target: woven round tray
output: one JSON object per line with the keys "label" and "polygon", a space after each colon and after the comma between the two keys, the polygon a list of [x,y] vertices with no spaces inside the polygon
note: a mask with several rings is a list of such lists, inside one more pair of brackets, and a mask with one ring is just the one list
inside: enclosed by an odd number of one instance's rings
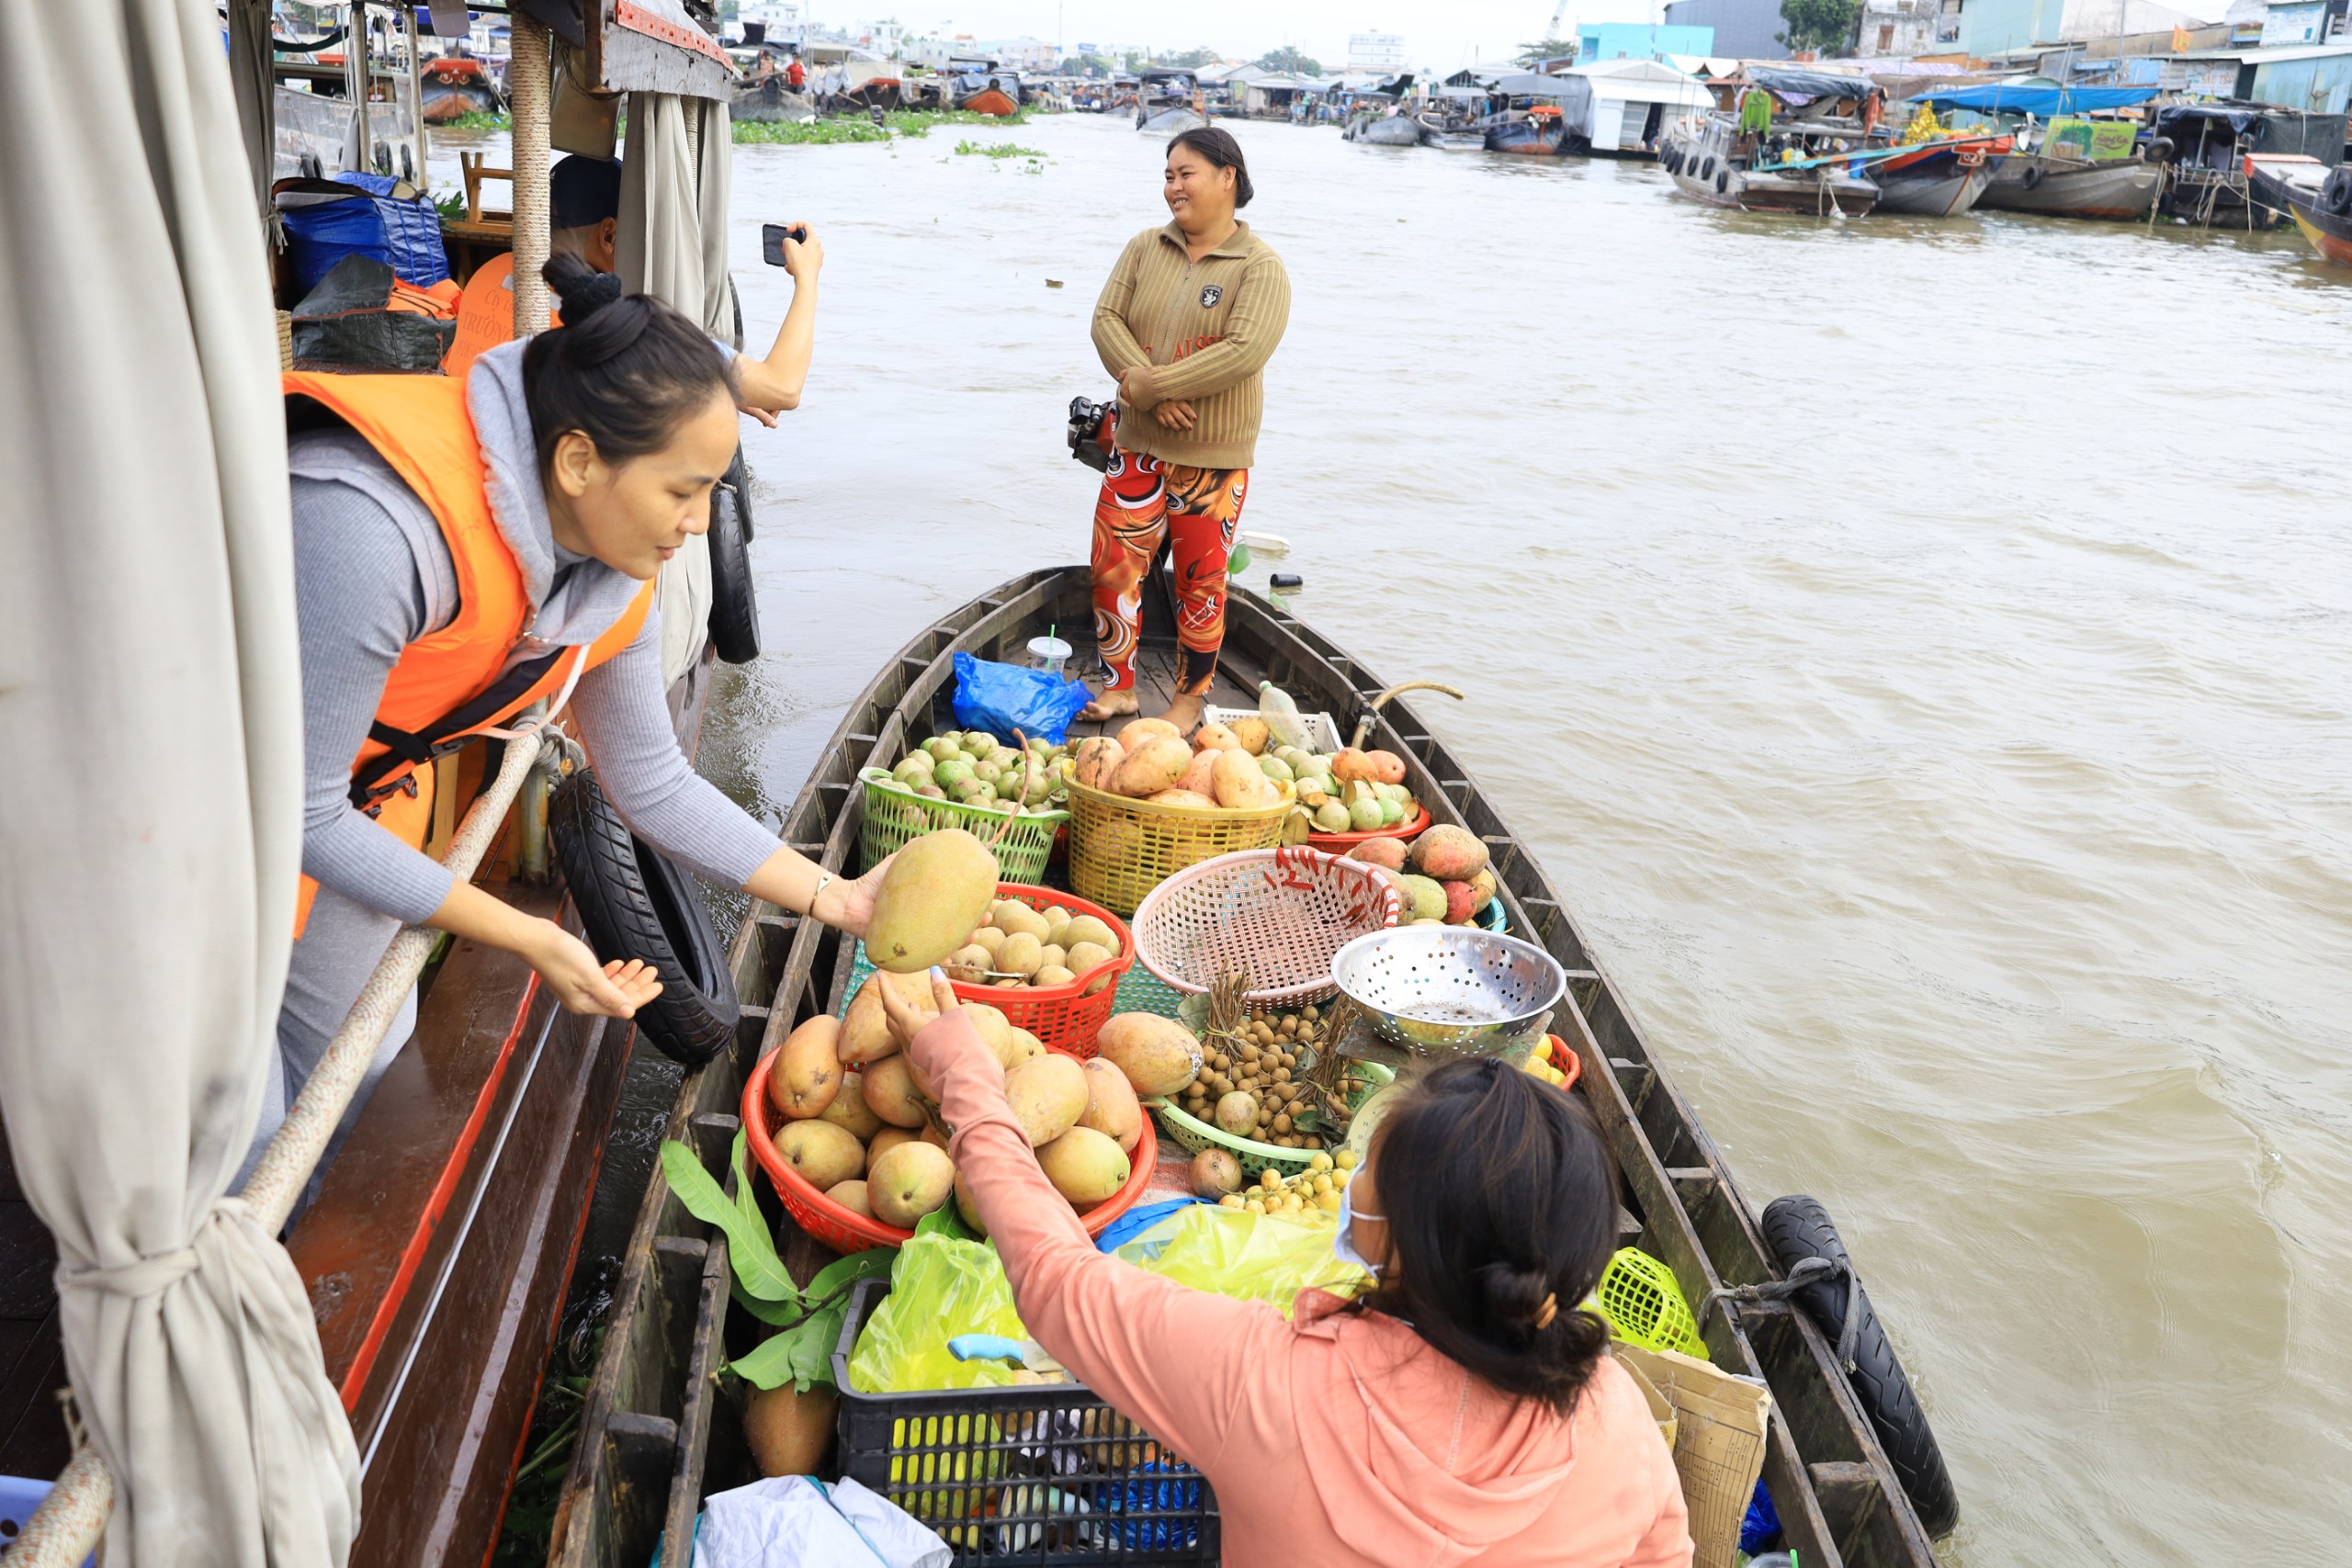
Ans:
{"label": "woven round tray", "polygon": [[1072,782],[1069,788],[1070,807],[1069,872],[1072,891],[1124,915],[1134,911],[1163,881],[1182,869],[1231,852],[1270,848],[1279,843],[1290,803],[1257,809],[1199,808],[1123,797]]}
{"label": "woven round tray", "polygon": [[1246,998],[1252,1007],[1304,1005],[1334,994],[1330,960],[1347,942],[1397,924],[1402,897],[1387,875],[1372,865],[1301,846],[1224,854],[1174,874],[1145,898],[1131,920],[1137,957],[1147,969],[1182,995],[1204,994],[1225,972],[1247,970],[1252,984]]}

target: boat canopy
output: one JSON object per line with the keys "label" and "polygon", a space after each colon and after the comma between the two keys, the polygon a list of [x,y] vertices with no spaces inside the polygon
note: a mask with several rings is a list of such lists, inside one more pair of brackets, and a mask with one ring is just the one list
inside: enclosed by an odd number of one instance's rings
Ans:
{"label": "boat canopy", "polygon": [[1575,92],[1561,76],[1534,73],[1522,73],[1498,77],[1493,83],[1490,90],[1495,94],[1516,97],[1560,98]]}
{"label": "boat canopy", "polygon": [[2157,95],[2158,87],[2123,87],[2062,85],[2052,83],[1995,83],[1921,93],[1905,101],[1947,108],[1961,108],[1986,114],[2032,115],[2045,119],[2063,115],[2126,107],[2146,102]]}
{"label": "boat canopy", "polygon": [[1775,96],[1800,106],[1822,98],[1863,98],[1881,89],[1867,75],[1824,71],[1802,67],[1750,62],[1746,73],[1747,79]]}

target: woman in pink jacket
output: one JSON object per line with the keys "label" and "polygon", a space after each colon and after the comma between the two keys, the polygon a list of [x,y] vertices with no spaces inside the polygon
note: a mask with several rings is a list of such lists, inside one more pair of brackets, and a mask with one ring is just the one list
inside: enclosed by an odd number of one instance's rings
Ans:
{"label": "woman in pink jacket", "polygon": [[936,1021],[881,992],[911,1059],[938,1091],[955,1159],[1005,1267],[1023,1325],[1075,1376],[1207,1476],[1219,1502],[1227,1568],[1657,1568],[1690,1563],[1692,1549],[1678,1476],[1640,1391],[1608,1353],[1606,1325],[1576,1305],[1591,1292],[1612,1247],[1614,1175],[1598,1129],[1575,1100],[1496,1061],[1464,1061],[1433,1070],[1386,1114],[1352,1183],[1334,1241],[1374,1269],[1377,1287],[1352,1303],[1308,1292],[1287,1320],[1273,1306],[1193,1292],[1097,1252],[1070,1207],[1048,1184],[1005,1100],[1002,1070],[935,969]]}

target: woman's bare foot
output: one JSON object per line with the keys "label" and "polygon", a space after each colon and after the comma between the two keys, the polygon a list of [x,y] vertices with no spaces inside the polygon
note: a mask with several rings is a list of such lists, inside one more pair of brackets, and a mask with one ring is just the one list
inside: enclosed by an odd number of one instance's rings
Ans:
{"label": "woman's bare foot", "polygon": [[1189,737],[1202,720],[1203,698],[1198,695],[1179,695],[1170,703],[1169,708],[1159,716],[1176,728],[1180,734]]}
{"label": "woman's bare foot", "polygon": [[1080,722],[1103,722],[1115,718],[1135,716],[1139,711],[1139,702],[1134,687],[1104,691],[1076,716]]}

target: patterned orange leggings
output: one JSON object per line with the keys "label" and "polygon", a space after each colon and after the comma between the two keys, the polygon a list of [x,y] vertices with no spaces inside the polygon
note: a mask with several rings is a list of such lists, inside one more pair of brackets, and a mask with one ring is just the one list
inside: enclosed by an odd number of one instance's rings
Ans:
{"label": "patterned orange leggings", "polygon": [[1095,634],[1105,673],[1104,691],[1132,689],[1136,683],[1134,665],[1140,627],[1142,584],[1163,536],[1171,532],[1180,650],[1177,695],[1205,695],[1213,678],[1225,631],[1227,563],[1244,501],[1250,471],[1169,465],[1153,457],[1114,449],[1095,507],[1091,563]]}

